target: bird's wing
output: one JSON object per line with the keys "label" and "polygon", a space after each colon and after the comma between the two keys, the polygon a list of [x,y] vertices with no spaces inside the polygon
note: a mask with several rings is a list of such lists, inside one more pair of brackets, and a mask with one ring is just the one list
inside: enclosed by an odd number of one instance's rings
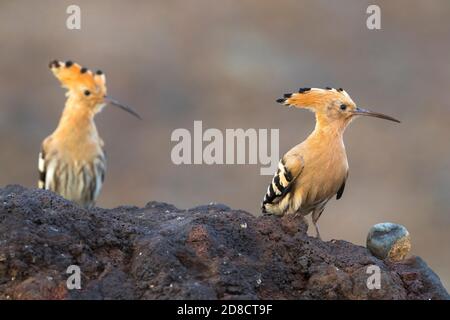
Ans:
{"label": "bird's wing", "polygon": [[295,181],[301,173],[304,167],[304,162],[302,156],[284,156],[280,161],[278,165],[278,169],[273,178],[264,197],[262,206],[264,211],[266,204],[273,204],[279,202],[286,194],[290,189]]}
{"label": "bird's wing", "polygon": [[74,190],[78,188],[78,184],[84,186],[80,195],[78,190],[76,198],[79,198],[79,202],[89,206],[93,205],[99,195],[105,178],[106,166],[106,156],[103,151],[99,154],[90,162],[81,164],[81,168],[59,161],[57,157],[46,157],[49,153],[49,148],[48,141],[44,141],[39,156],[38,166],[39,174],[39,180],[38,187],[41,189],[48,189],[57,193],[67,198],[73,195]]}
{"label": "bird's wing", "polygon": [[94,200],[98,197],[103,184],[105,179],[106,167],[106,154],[104,153],[98,157],[94,162],[94,166],[95,174],[97,178],[95,179]]}
{"label": "bird's wing", "polygon": [[106,158],[104,154],[99,154],[90,164],[83,167],[81,179],[82,179],[87,187],[84,191],[82,196],[85,206],[94,206],[102,188],[105,177],[106,169]]}
{"label": "bird's wing", "polygon": [[39,179],[38,184],[38,188],[43,189],[45,189],[46,174],[46,170],[45,155],[43,148],[42,148],[39,154],[38,165]]}
{"label": "bird's wing", "polygon": [[344,192],[345,188],[346,181],[348,177],[348,170],[347,173],[338,191],[336,195],[336,199],[339,200],[342,196]]}

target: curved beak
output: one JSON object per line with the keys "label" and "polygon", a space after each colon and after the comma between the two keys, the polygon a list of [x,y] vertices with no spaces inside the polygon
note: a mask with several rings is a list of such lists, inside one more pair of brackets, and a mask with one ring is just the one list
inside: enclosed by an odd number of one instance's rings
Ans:
{"label": "curved beak", "polygon": [[112,98],[108,96],[106,96],[105,95],[104,100],[107,104],[109,104],[113,105],[131,114],[141,120],[142,120],[141,116],[135,111],[130,107],[123,104]]}
{"label": "curved beak", "polygon": [[352,115],[356,116],[358,115],[375,117],[383,119],[388,120],[395,122],[400,123],[400,121],[394,118],[384,114],[375,112],[368,110],[360,108],[356,108],[355,112],[354,110],[352,114]]}

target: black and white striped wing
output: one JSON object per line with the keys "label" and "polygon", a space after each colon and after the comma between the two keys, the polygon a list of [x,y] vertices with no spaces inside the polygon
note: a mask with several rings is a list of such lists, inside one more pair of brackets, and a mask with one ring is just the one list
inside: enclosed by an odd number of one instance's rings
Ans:
{"label": "black and white striped wing", "polygon": [[94,161],[92,166],[93,178],[90,185],[90,193],[91,197],[92,205],[94,205],[96,200],[98,197],[102,188],[105,179],[106,167],[106,156],[107,155],[103,154],[97,157]]}
{"label": "black and white striped wing", "polygon": [[45,159],[45,155],[43,150],[41,150],[40,154],[39,152],[38,167],[39,179],[38,184],[38,188],[41,189],[45,189],[46,177],[46,170]]}
{"label": "black and white striped wing", "polygon": [[56,156],[46,159],[45,151],[41,151],[39,155],[39,161],[38,165],[39,171],[39,179],[38,188],[50,190],[62,196],[67,199],[75,202],[86,207],[94,206],[102,188],[104,182],[106,169],[106,157],[103,152],[99,154],[93,159],[89,161],[69,162],[63,161]]}
{"label": "black and white striped wing", "polygon": [[263,200],[262,207],[263,212],[268,212],[266,206],[278,203],[289,191],[292,186],[294,182],[301,172],[303,168],[303,163],[301,159],[298,159],[294,161],[289,161],[289,165],[284,159],[279,160],[278,169],[273,178],[268,188]]}

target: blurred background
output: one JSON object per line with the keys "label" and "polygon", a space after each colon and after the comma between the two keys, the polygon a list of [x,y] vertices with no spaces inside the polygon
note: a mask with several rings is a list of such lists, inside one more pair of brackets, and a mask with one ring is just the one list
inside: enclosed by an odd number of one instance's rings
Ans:
{"label": "blurred background", "polygon": [[[314,127],[313,113],[285,108],[275,103],[275,99],[300,87],[344,87],[360,106],[386,113],[402,120],[400,125],[372,118],[357,119],[346,131],[345,138],[350,168],[350,176],[342,200],[330,202],[320,220],[321,233],[325,240],[342,239],[363,245],[369,228],[375,223],[389,221],[404,224],[412,234],[413,254],[422,256],[450,289],[450,147],[450,98],[450,2],[446,0],[421,1],[417,0],[375,1],[346,0],[210,1],[206,0],[148,1],[46,1],[0,0],[0,186],[15,183],[34,188],[37,182],[37,158],[41,141],[55,129],[65,102],[64,91],[47,68],[50,59],[73,60],[85,66],[105,71],[110,95],[134,107],[145,118],[141,122],[115,108],[107,108],[96,119],[100,134],[105,141],[108,158],[107,177],[98,205],[107,208],[128,204],[142,206],[151,200],[169,202],[183,209],[216,201],[260,215],[259,206],[271,177],[259,175],[260,165],[173,165],[170,158],[171,150],[175,143],[170,141],[172,130],[179,128],[193,129],[193,120],[202,120],[204,129],[211,128],[280,128],[280,156],[305,138]],[[81,30],[68,30],[66,9],[71,3],[81,6]],[[381,30],[368,30],[366,26],[368,4],[381,6]]]}

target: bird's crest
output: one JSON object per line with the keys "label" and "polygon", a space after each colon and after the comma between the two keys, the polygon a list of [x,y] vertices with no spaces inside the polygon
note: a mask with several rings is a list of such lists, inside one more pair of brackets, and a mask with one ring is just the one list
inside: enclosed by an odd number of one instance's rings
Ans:
{"label": "bird's crest", "polygon": [[93,93],[104,95],[106,94],[106,78],[102,71],[99,70],[94,72],[71,61],[64,62],[55,60],[49,63],[49,67],[57,79],[61,82],[62,86],[66,88],[70,91],[80,89],[85,90],[89,90]]}
{"label": "bird's crest", "polygon": [[345,90],[341,88],[337,89],[328,87],[324,89],[320,88],[300,88],[298,92],[294,93],[290,93],[284,94],[284,97],[277,100],[277,102],[290,107],[294,106],[298,108],[308,108],[328,103],[331,100],[342,99],[345,101],[349,101],[353,102],[351,98]]}

